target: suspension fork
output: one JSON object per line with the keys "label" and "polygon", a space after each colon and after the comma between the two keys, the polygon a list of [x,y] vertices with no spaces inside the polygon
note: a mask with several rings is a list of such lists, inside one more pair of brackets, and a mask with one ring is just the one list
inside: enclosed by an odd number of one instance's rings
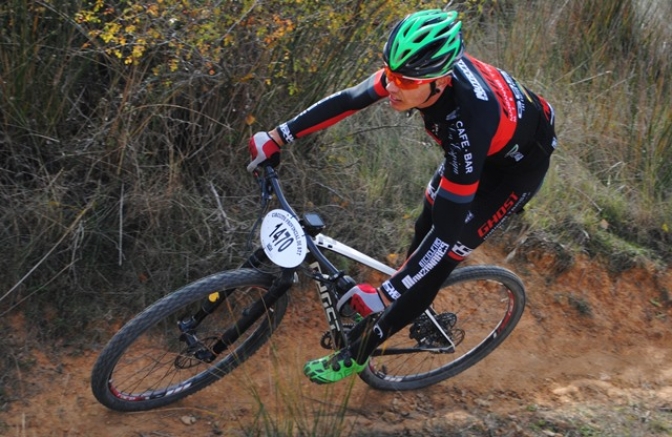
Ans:
{"label": "suspension fork", "polygon": [[[190,348],[195,348],[194,355],[197,359],[207,362],[212,362],[216,356],[227,349],[248,329],[274,305],[277,301],[294,284],[294,269],[282,269],[281,275],[276,278],[266,293],[250,307],[244,309],[242,316],[236,323],[221,334],[215,343],[206,350],[195,333],[195,329],[205,316],[199,313],[185,320],[179,321],[178,325],[181,332],[180,340],[185,342]],[[226,298],[222,298],[214,304],[218,305]],[[197,323],[196,319],[197,315],[201,318]],[[228,294],[235,289],[230,289]],[[213,303],[208,298],[208,302]]]}
{"label": "suspension fork", "polygon": [[[229,289],[221,291],[217,291],[210,294],[207,299],[203,301],[199,310],[188,319],[179,323],[183,333],[198,326],[206,317],[214,312],[225,299],[234,289]],[[262,263],[268,259],[262,248],[258,248],[239,268],[258,268]]]}
{"label": "suspension fork", "polygon": [[275,304],[279,298],[287,292],[294,282],[295,269],[282,269],[281,275],[276,278],[266,294],[243,312],[243,316],[232,326],[223,333],[218,340],[212,347],[212,352],[218,354],[224,351],[232,344],[261,317],[266,313],[271,306]]}

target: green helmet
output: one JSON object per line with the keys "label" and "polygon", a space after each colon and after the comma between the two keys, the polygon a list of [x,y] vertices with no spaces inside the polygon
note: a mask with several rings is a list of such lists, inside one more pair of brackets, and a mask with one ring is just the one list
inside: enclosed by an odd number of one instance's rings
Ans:
{"label": "green helmet", "polygon": [[445,12],[439,9],[433,9],[410,14],[397,24],[391,33],[383,49],[383,60],[389,66],[391,70],[412,78],[436,78],[447,75],[453,67],[454,63],[461,57],[463,50],[463,44],[461,32],[461,21],[456,20],[458,15],[456,11]]}

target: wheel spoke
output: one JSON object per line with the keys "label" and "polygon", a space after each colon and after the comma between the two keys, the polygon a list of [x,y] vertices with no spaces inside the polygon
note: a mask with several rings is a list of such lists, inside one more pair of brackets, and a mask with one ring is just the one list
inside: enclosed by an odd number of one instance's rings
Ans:
{"label": "wheel spoke", "polygon": [[[284,315],[287,303],[285,294],[273,306],[257,315],[255,321],[243,313],[267,292],[274,277],[252,270],[227,272],[197,281],[158,301],[122,328],[108,344],[99,357],[92,373],[92,387],[97,399],[110,408],[122,411],[141,411],[168,404],[200,389],[229,373],[259,348],[268,338]],[[200,310],[204,301],[215,292],[233,288],[236,292],[219,294],[227,299],[212,313],[196,324],[191,317]],[[212,348],[223,341],[225,345],[219,355],[212,354]],[[246,330],[239,332],[239,320],[246,317]]]}
{"label": "wheel spoke", "polygon": [[450,285],[441,290],[429,310],[408,327],[393,336],[374,353],[369,369],[361,374],[362,378],[375,388],[392,390],[415,389],[433,384],[461,372],[479,361],[497,347],[513,329],[522,314],[525,299],[522,284],[510,271],[494,267],[481,266],[457,269],[449,280]]}

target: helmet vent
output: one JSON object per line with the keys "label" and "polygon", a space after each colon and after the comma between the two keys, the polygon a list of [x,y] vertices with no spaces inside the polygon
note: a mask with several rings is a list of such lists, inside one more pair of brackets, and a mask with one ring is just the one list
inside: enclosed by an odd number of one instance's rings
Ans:
{"label": "helmet vent", "polygon": [[397,24],[393,30],[383,50],[383,59],[393,70],[410,77],[423,78],[439,77],[449,74],[454,64],[461,55],[463,45],[461,33],[461,22],[457,19],[458,15],[455,11],[445,12],[439,9],[434,9],[417,12],[409,15]]}

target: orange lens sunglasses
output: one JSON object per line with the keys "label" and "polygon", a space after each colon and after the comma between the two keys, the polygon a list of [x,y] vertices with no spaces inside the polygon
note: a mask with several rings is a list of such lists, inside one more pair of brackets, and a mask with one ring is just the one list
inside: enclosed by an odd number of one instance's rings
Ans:
{"label": "orange lens sunglasses", "polygon": [[427,79],[414,79],[406,77],[398,73],[393,72],[388,65],[384,66],[384,71],[387,79],[392,82],[401,89],[415,89],[424,84],[430,83],[438,79],[437,78]]}

